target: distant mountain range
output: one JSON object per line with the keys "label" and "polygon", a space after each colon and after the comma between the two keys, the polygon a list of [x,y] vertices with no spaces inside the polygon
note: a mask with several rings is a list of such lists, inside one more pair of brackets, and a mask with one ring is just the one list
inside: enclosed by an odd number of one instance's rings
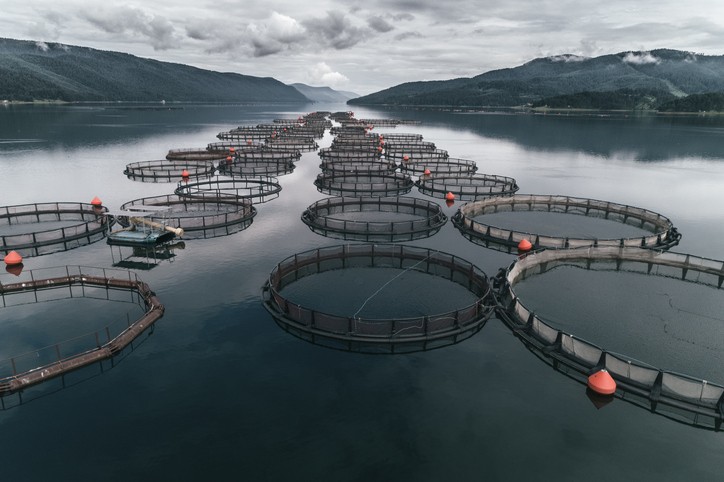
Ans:
{"label": "distant mountain range", "polygon": [[569,55],[554,56],[536,59],[517,67],[491,71],[471,78],[460,78],[444,81],[418,82],[405,83],[379,92],[350,100],[347,104],[368,105],[396,105],[466,107],[519,106],[550,106],[548,99],[558,107],[583,107],[600,108],[601,103],[623,108],[658,108],[674,100],[693,94],[717,93],[711,98],[718,102],[724,97],[724,56],[708,56],[675,50],[661,49],[647,52],[625,52],[591,58]]}
{"label": "distant mountain range", "polygon": [[296,88],[269,77],[264,78],[232,73],[223,73],[195,68],[190,66],[141,58],[128,54],[60,44],[8,39],[0,39],[0,100],[21,101],[46,100],[75,101],[106,101],[229,102],[270,103],[306,103],[311,101]]}
{"label": "distant mountain range", "polygon": [[339,91],[332,89],[329,87],[315,87],[300,83],[289,84],[296,89],[306,97],[314,102],[343,103],[350,99],[358,97],[360,96],[354,92]]}

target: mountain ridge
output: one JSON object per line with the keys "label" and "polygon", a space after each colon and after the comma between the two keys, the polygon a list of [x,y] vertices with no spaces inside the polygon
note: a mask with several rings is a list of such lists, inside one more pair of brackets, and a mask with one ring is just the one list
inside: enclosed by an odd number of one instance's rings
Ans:
{"label": "mountain ridge", "polygon": [[56,100],[73,102],[80,101],[146,101],[195,102],[306,103],[311,101],[296,89],[270,77],[257,77],[234,73],[210,71],[183,64],[172,63],[138,57],[126,53],[93,49],[86,47],[36,41],[0,38],[0,99],[14,101]]}
{"label": "mountain ridge", "polygon": [[444,81],[410,82],[348,101],[349,104],[366,105],[416,105],[439,106],[522,106],[529,105],[547,98],[586,92],[602,92],[624,90],[658,91],[680,97],[685,95],[724,91],[724,56],[710,56],[669,49],[658,49],[650,51],[630,51],[593,57],[584,57],[568,54],[537,58],[515,67],[492,70],[473,77],[452,79]]}

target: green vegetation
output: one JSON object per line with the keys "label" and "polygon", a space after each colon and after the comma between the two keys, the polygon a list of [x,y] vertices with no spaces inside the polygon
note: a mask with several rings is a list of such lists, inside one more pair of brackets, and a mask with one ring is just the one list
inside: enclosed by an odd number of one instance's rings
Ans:
{"label": "green vegetation", "polygon": [[669,92],[661,90],[633,89],[620,89],[614,91],[594,92],[588,91],[546,98],[533,102],[531,107],[536,108],[545,107],[555,109],[564,109],[568,108],[606,110],[656,110],[661,103],[675,99],[674,95]]}
{"label": "green vegetation", "polygon": [[53,100],[70,101],[145,101],[260,102],[308,102],[307,98],[297,90],[274,79],[210,71],[183,65],[140,58],[127,54],[59,44],[5,39],[0,39],[0,100],[21,101]]}
{"label": "green vegetation", "polygon": [[659,106],[658,110],[665,112],[724,112],[724,92],[714,92],[716,93],[696,94],[690,95],[684,98],[671,100]]}
{"label": "green vegetation", "polygon": [[559,56],[536,59],[518,67],[487,72],[472,78],[461,78],[445,81],[405,83],[382,91],[348,101],[349,104],[368,105],[407,105],[453,107],[508,107],[529,105],[568,108],[613,109],[653,109],[678,97],[724,91],[724,56],[703,56],[681,51],[661,49],[648,52],[625,52],[593,58],[570,56]]}

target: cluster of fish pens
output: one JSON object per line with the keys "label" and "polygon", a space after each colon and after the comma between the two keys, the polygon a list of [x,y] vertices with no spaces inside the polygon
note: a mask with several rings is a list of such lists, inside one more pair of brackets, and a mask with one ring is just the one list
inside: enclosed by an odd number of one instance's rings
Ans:
{"label": "cluster of fish pens", "polygon": [[[387,119],[358,119],[350,112],[314,112],[295,119],[276,119],[273,123],[240,127],[218,134],[218,141],[201,148],[171,149],[164,160],[130,163],[124,173],[131,180],[147,182],[178,182],[173,193],[129,201],[117,212],[109,211],[100,203],[66,205],[59,203],[1,207],[0,226],[75,220],[79,223],[59,229],[7,234],[1,237],[8,272],[21,279],[0,282],[0,296],[5,307],[18,293],[39,293],[60,287],[101,286],[108,290],[126,289],[139,293],[146,314],[113,336],[93,333],[94,344],[75,354],[62,354],[56,343],[56,358],[41,366],[18,368],[22,355],[0,363],[0,400],[5,408],[6,397],[38,382],[62,375],[92,361],[111,358],[163,315],[163,307],[150,289],[133,275],[110,276],[66,267],[66,275],[43,278],[32,271],[22,272],[21,258],[82,246],[107,236],[110,244],[123,244],[123,235],[113,241],[115,232],[170,233],[171,237],[202,238],[229,234],[248,228],[257,212],[253,205],[277,198],[282,188],[277,177],[292,173],[303,152],[313,152],[328,129],[335,136],[330,147],[319,149],[320,171],[313,182],[319,192],[329,196],[309,205],[300,218],[314,233],[359,244],[344,244],[293,254],[278,263],[262,289],[262,303],[281,328],[308,341],[339,349],[371,353],[401,353],[436,348],[459,342],[477,333],[495,313],[532,352],[559,371],[586,384],[595,396],[616,396],[673,419],[699,427],[720,431],[724,410],[724,387],[700,379],[667,371],[606,350],[552,326],[525,306],[514,290],[516,283],[565,263],[594,270],[603,264],[606,268],[667,277],[721,289],[724,279],[724,262],[669,252],[681,237],[669,218],[648,210],[605,201],[544,194],[519,194],[516,179],[500,175],[479,173],[475,161],[450,157],[448,153],[417,133],[373,133],[376,126],[390,129],[416,122]],[[302,305],[286,295],[283,289],[303,278],[329,271],[354,268],[391,268],[400,272],[414,271],[450,281],[466,289],[475,299],[468,305],[407,318],[358,316],[358,312],[341,315]],[[611,239],[543,235],[486,224],[485,215],[520,211],[556,213],[604,219],[639,228],[646,235]],[[451,220],[464,237],[485,247],[518,254],[517,259],[491,279],[469,262],[449,253],[398,244],[435,235],[446,223],[447,217],[437,199],[449,205],[465,200]],[[157,244],[168,245],[168,238],[138,237],[127,243],[135,249],[148,243],[155,254]],[[408,195],[414,187],[431,201]],[[115,220],[125,228],[111,232]]]}

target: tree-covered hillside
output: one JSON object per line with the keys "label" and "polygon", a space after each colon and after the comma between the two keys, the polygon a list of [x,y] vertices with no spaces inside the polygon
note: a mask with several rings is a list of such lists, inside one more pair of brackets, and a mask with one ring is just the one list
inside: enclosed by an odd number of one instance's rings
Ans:
{"label": "tree-covered hillside", "polygon": [[231,73],[222,73],[200,69],[189,66],[146,59],[127,54],[53,43],[0,39],[0,100],[32,101],[38,100],[87,101],[194,101],[217,102],[308,102],[307,98],[297,90],[272,78],[263,78]]}
{"label": "tree-covered hillside", "polygon": [[[560,98],[582,93],[588,93],[565,100],[599,105],[594,101],[599,100],[617,105],[621,102],[631,102],[631,95],[623,93],[635,91],[649,95],[656,92],[654,104],[673,97],[724,91],[724,56],[706,56],[674,50],[661,49],[648,52],[626,52],[592,58],[564,55],[535,59],[518,67],[490,71],[472,78],[455,79],[444,81],[406,83],[366,96],[350,100],[348,104],[369,105],[409,105],[482,107],[501,106],[520,106],[540,103],[543,99]],[[620,92],[612,95],[597,95],[593,92]]]}

